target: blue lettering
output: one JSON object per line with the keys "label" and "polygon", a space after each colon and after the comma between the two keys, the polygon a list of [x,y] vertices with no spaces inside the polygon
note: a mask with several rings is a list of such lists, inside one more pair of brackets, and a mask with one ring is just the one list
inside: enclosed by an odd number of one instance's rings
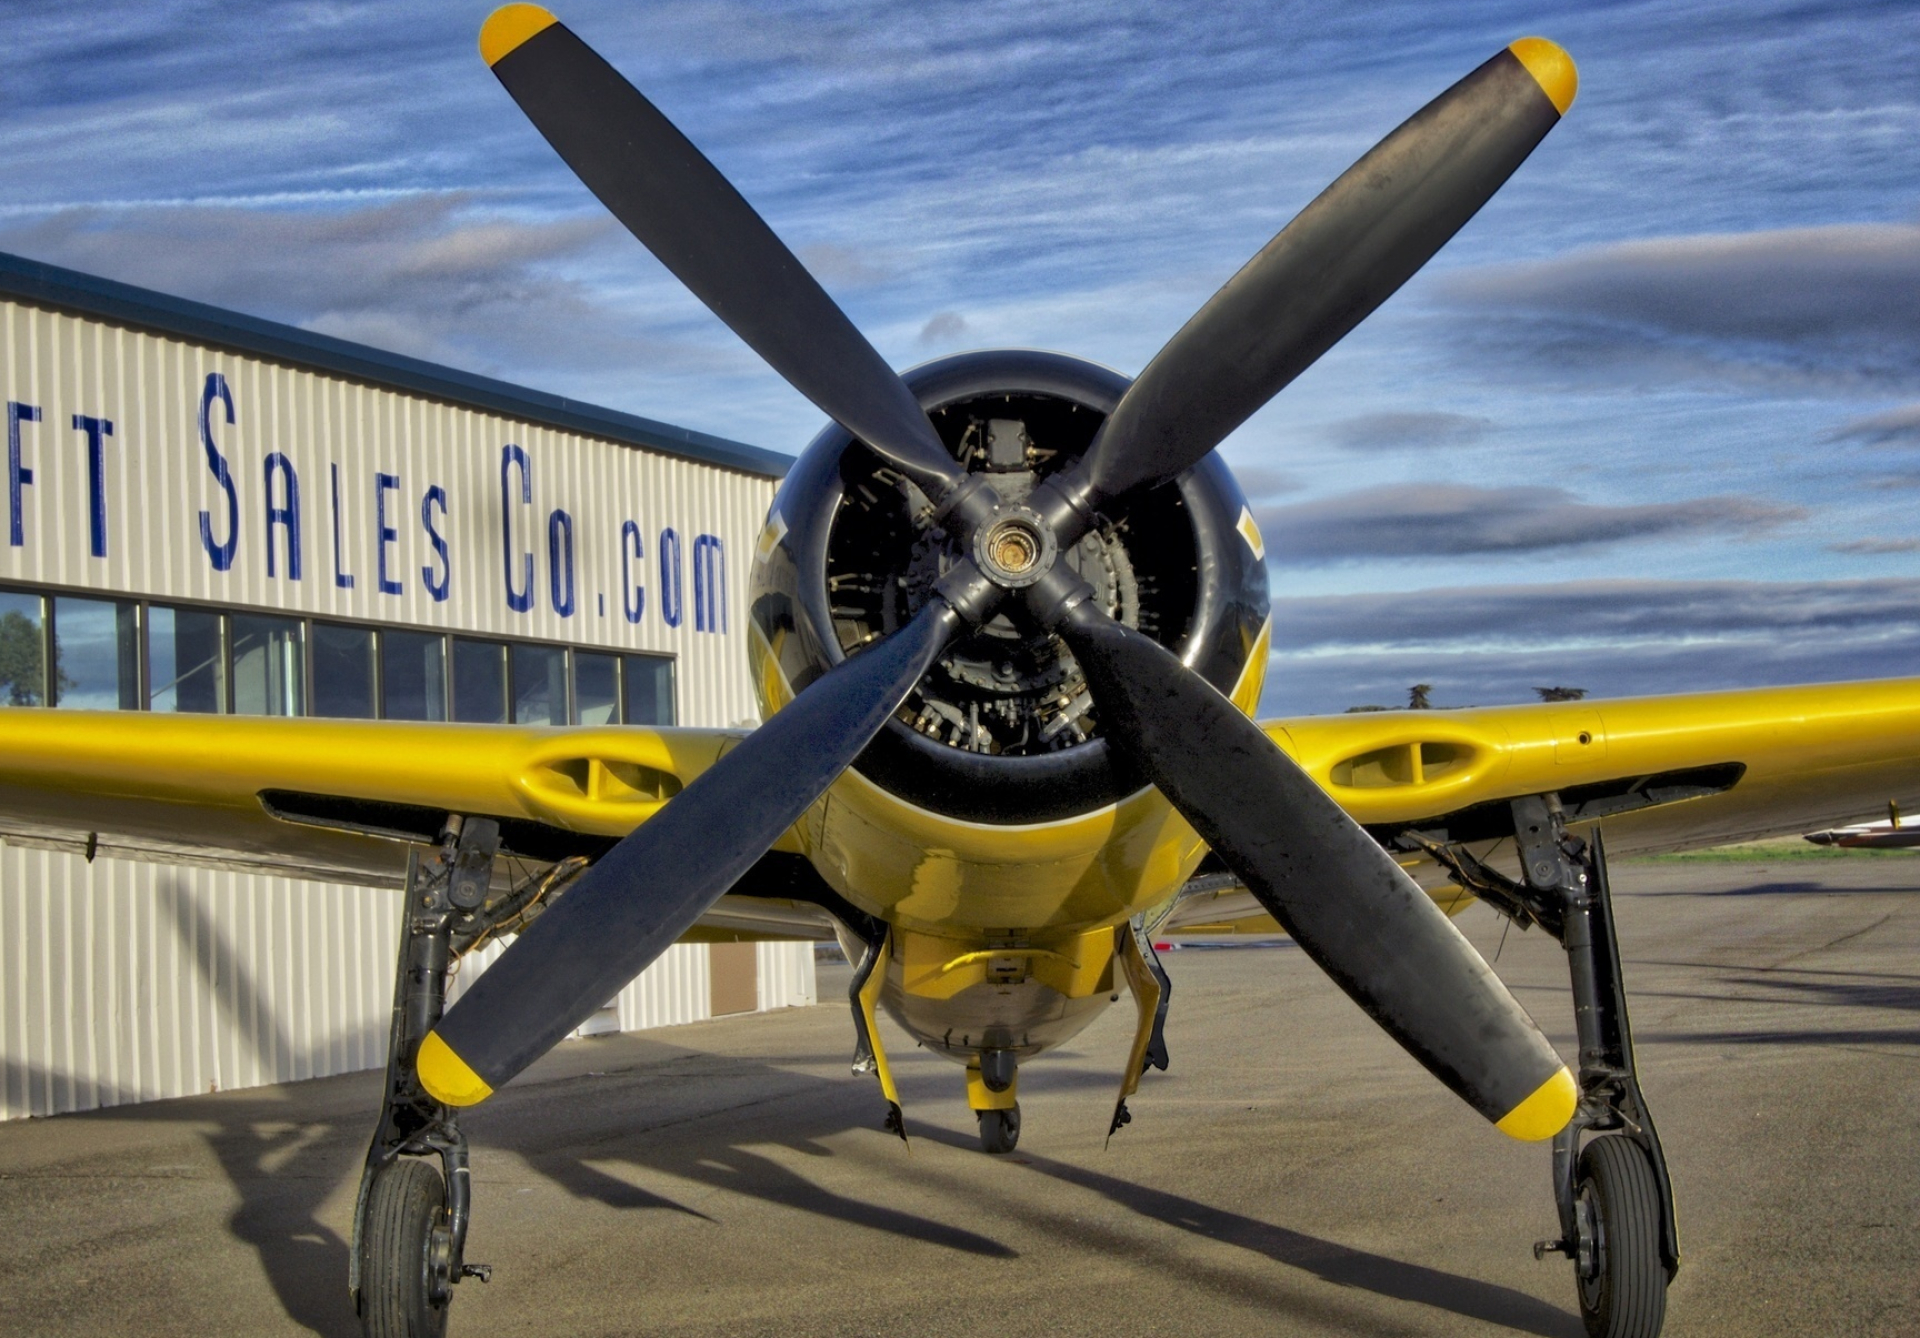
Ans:
{"label": "blue lettering", "polygon": [[516,443],[503,446],[501,463],[502,528],[506,603],[512,611],[526,613],[533,607],[533,557],[530,551],[522,554],[521,579],[522,588],[516,589],[512,518],[513,499],[509,481],[509,468],[518,464],[520,475],[520,504],[531,503],[530,464],[527,454]]}
{"label": "blue lettering", "polygon": [[678,627],[682,620],[682,595],[681,548],[678,534],[673,528],[662,528],[658,541],[660,576],[659,606],[662,619],[669,627]]}
{"label": "blue lettering", "polygon": [[397,528],[388,523],[386,505],[387,492],[399,490],[400,480],[397,476],[376,472],[376,569],[377,587],[381,593],[399,595],[403,589],[401,583],[388,577],[388,550],[397,540]]}
{"label": "blue lettering", "polygon": [[432,485],[426,490],[421,503],[421,521],[440,568],[437,580],[432,565],[422,567],[422,580],[433,601],[444,602],[449,598],[450,584],[450,555],[446,539],[436,530],[432,510],[436,505],[444,518],[447,511],[447,493],[440,485]]}
{"label": "blue lettering", "polygon": [[[286,538],[287,568],[289,580],[302,580],[302,552],[299,484],[296,471],[287,457],[278,451],[265,456],[266,532],[267,573],[270,579],[276,576],[274,530],[276,525],[284,527]],[[276,505],[274,485],[277,474],[284,482],[284,503]]]}
{"label": "blue lettering", "polygon": [[212,513],[206,510],[199,511],[199,525],[202,542],[214,571],[225,572],[232,568],[237,547],[239,519],[238,499],[227,462],[215,443],[212,430],[211,408],[217,398],[223,406],[226,424],[232,425],[236,422],[233,399],[224,376],[219,373],[209,373],[206,379],[200,402],[198,417],[199,432],[209,468],[226,497],[227,537],[224,543],[214,540]]}
{"label": "blue lettering", "polygon": [[98,559],[106,556],[106,509],[104,491],[104,438],[114,434],[111,420],[75,414],[72,418],[72,428],[87,434],[90,554]]}
{"label": "blue lettering", "polygon": [[330,464],[331,482],[333,556],[333,575],[335,587],[343,589],[353,589],[355,585],[355,576],[343,570],[342,557],[339,465]]}
{"label": "blue lettering", "polygon": [[41,422],[42,412],[40,407],[10,400],[7,405],[8,458],[9,463],[10,537],[11,546],[21,547],[24,543],[21,488],[33,484],[33,471],[21,464],[21,422]]}
{"label": "blue lettering", "polygon": [[630,519],[623,523],[621,533],[621,556],[624,616],[629,623],[639,624],[645,607],[645,589],[633,576],[634,565],[643,561],[642,539],[637,523]]}
{"label": "blue lettering", "polygon": [[695,539],[692,559],[696,631],[726,633],[726,608],[724,551],[721,539],[711,534],[701,534]]}
{"label": "blue lettering", "polygon": [[570,514],[557,508],[549,517],[550,595],[553,609],[560,617],[571,617],[575,610],[574,548],[573,523]]}

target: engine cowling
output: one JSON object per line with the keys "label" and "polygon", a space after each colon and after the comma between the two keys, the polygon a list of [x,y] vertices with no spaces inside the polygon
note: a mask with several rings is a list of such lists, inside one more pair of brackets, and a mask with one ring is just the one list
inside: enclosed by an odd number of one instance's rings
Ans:
{"label": "engine cowling", "polygon": [[[973,823],[1031,824],[1092,812],[1140,788],[1115,762],[1073,656],[1057,637],[1023,630],[1003,613],[953,647],[853,765],[860,774],[900,800],[928,812]],[[755,675],[768,713],[865,642],[885,636],[913,616],[959,551],[936,525],[926,496],[835,424],[811,441],[782,484],[757,551],[751,582],[752,618],[770,665]],[[1061,557],[1087,580],[1108,613],[1166,645],[1224,693],[1244,692],[1269,609],[1266,571],[1245,499],[1222,460],[1212,455],[1179,479],[1133,498]],[[1130,382],[1106,367],[1057,354],[1024,350],[961,354],[921,366],[903,375],[949,449],[1011,501],[1084,452]]]}

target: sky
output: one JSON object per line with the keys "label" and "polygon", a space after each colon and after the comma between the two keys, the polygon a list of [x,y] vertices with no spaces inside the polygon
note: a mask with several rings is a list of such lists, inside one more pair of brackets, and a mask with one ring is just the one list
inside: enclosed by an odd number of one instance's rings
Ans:
{"label": "sky", "polygon": [[[1400,704],[1418,681],[1441,707],[1531,700],[1538,686],[1582,687],[1596,697],[1920,673],[1920,7],[1907,3],[1328,3],[1035,0],[879,5],[869,0],[581,0],[556,12],[654,100],[731,178],[895,367],[979,347],[1052,347],[1135,374],[1195,309],[1326,184],[1418,107],[1519,35],[1551,36],[1580,64],[1578,101],[1498,196],[1407,286],[1223,444],[1267,537],[1276,621],[1263,715]],[[790,453],[824,422],[606,216],[506,97],[475,51],[487,3],[98,3],[17,11],[0,62],[0,249]]]}

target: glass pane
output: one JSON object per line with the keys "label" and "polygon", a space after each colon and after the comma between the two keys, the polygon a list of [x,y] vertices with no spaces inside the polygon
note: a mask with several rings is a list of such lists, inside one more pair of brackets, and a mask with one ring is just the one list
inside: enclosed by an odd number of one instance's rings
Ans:
{"label": "glass pane", "polygon": [[220,638],[220,614],[207,611],[153,606],[149,608],[148,648],[150,685],[149,707],[155,711],[216,713],[225,711],[226,685]]}
{"label": "glass pane", "polygon": [[626,723],[646,725],[672,725],[676,722],[673,675],[674,661],[668,657],[626,654],[623,658],[625,675]]}
{"label": "glass pane", "polygon": [[44,700],[44,666],[42,602],[40,596],[0,591],[0,705],[23,706],[41,705]]}
{"label": "glass pane", "polygon": [[373,636],[372,629],[317,623],[312,627],[314,680],[312,692],[312,714],[325,717],[369,719],[374,717]]}
{"label": "glass pane", "polygon": [[56,678],[54,705],[76,709],[137,709],[139,704],[136,607],[131,601],[96,600],[61,596],[53,600]]}
{"label": "glass pane", "polygon": [[514,723],[549,724],[566,724],[568,720],[566,693],[566,654],[562,647],[514,645],[512,651]]}
{"label": "glass pane", "polygon": [[382,714],[386,719],[444,721],[447,715],[445,638],[439,634],[387,631],[381,637]]}
{"label": "glass pane", "polygon": [[303,669],[301,625],[297,619],[237,614],[231,616],[232,668],[235,713],[291,717],[302,714],[302,691]]}
{"label": "glass pane", "polygon": [[453,642],[454,719],[461,722],[482,723],[506,723],[506,704],[505,645],[457,638]]}
{"label": "glass pane", "polygon": [[617,723],[618,711],[618,657],[608,654],[595,654],[576,651],[574,655],[574,706],[576,723],[595,725]]}

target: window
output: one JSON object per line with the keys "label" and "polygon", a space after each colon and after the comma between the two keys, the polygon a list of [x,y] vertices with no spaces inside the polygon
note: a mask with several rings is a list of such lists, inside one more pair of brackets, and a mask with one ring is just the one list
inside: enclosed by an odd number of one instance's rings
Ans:
{"label": "window", "polygon": [[598,725],[617,723],[619,719],[619,658],[614,655],[577,651],[573,653],[574,675],[574,721],[579,724]]}
{"label": "window", "polygon": [[14,588],[0,590],[0,706],[52,706],[76,709],[209,713],[535,725],[672,725],[676,717],[673,657],[488,639],[287,616]]}
{"label": "window", "polygon": [[370,628],[321,623],[312,624],[313,677],[310,713],[323,717],[369,719],[375,717],[374,670],[374,634]]}
{"label": "window", "polygon": [[506,696],[506,646],[501,643],[455,638],[453,642],[453,689],[454,717],[456,721],[475,723],[503,723],[507,721]]}
{"label": "window", "polygon": [[563,647],[522,644],[512,646],[512,688],[514,700],[513,722],[527,724],[566,724],[569,720],[567,695],[566,652]]}
{"label": "window", "polygon": [[45,701],[45,663],[43,645],[43,602],[41,596],[12,592],[0,592],[0,706],[37,706]]}
{"label": "window", "polygon": [[426,721],[447,720],[446,638],[437,634],[383,630],[380,640],[382,716],[391,719]]}
{"label": "window", "polygon": [[621,657],[624,674],[624,722],[629,724],[670,726],[676,723],[673,673],[674,661],[669,657],[629,654]]}
{"label": "window", "polygon": [[140,703],[136,606],[133,602],[58,596],[51,601],[55,675],[51,704],[62,708],[99,710],[136,709]]}
{"label": "window", "polygon": [[226,710],[226,673],[221,641],[221,615],[209,611],[151,606],[148,619],[149,708],[156,711],[218,713]]}
{"label": "window", "polygon": [[295,716],[303,713],[303,672],[302,623],[297,619],[256,615],[231,615],[233,710],[239,714]]}

